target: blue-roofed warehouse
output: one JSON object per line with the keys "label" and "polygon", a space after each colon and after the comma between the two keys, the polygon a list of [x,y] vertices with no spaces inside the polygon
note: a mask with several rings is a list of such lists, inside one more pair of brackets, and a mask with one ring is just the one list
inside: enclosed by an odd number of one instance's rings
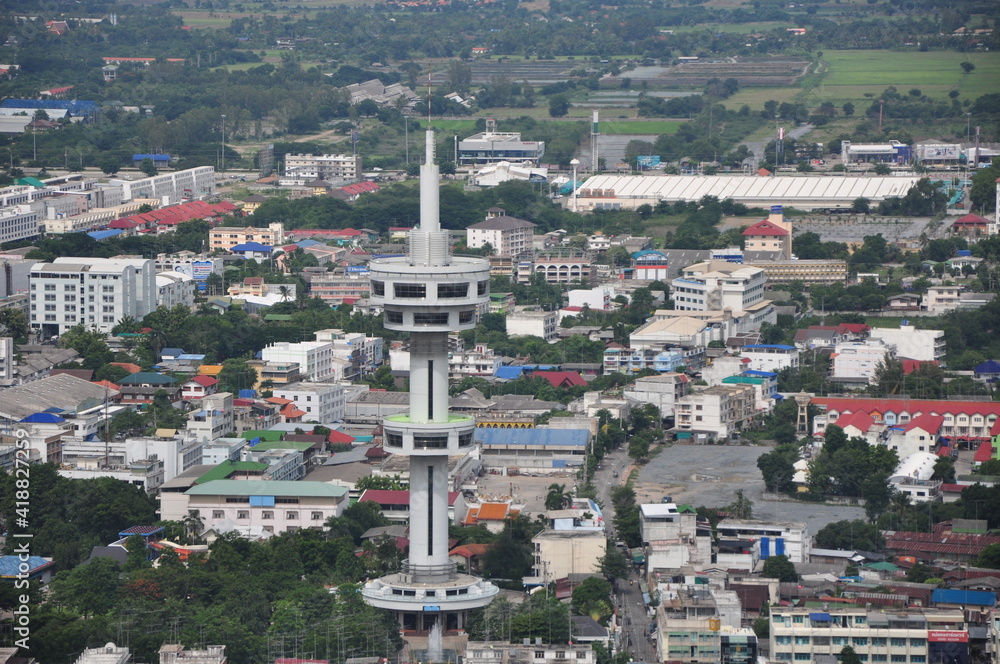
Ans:
{"label": "blue-roofed warehouse", "polygon": [[991,382],[1000,378],[1000,363],[996,360],[988,360],[975,367],[974,371],[976,379]]}
{"label": "blue-roofed warehouse", "polygon": [[583,464],[587,447],[591,437],[589,430],[579,429],[495,429],[481,428],[476,430],[475,437],[482,445],[482,465],[488,468],[515,470],[522,472],[543,474],[563,471],[571,467],[577,467]]}

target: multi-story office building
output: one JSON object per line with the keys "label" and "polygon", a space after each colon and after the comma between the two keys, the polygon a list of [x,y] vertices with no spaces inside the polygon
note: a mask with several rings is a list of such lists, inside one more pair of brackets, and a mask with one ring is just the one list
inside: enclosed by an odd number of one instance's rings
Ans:
{"label": "multi-story office building", "polygon": [[745,311],[762,302],[764,289],[767,280],[764,269],[735,264],[717,260],[695,264],[683,269],[680,276],[671,282],[671,291],[675,310],[712,311],[728,308],[734,311]]}
{"label": "multi-story office building", "polygon": [[39,236],[39,224],[41,220],[41,213],[35,210],[16,207],[13,208],[0,209],[0,243],[14,242]]}
{"label": "multi-story office building", "polygon": [[369,269],[363,266],[349,266],[345,268],[336,268],[331,271],[315,272],[306,272],[302,275],[305,278],[310,296],[319,298],[331,305],[338,305],[345,302],[367,297],[370,291]]}
{"label": "multi-story office building", "polygon": [[898,328],[873,328],[870,333],[872,339],[882,339],[885,343],[895,345],[898,357],[922,361],[940,361],[946,352],[944,332],[940,330],[919,329],[908,325],[903,325]]}
{"label": "multi-story office building", "polygon": [[854,606],[822,609],[800,607],[775,607],[771,613],[770,650],[772,661],[783,662],[799,661],[812,662],[820,655],[838,656],[844,646],[851,646],[863,661],[872,663],[889,662],[920,664],[942,662],[968,662],[969,634],[962,611],[912,608],[895,611]]}
{"label": "multi-story office building", "polygon": [[732,659],[730,652],[724,659],[722,649],[722,628],[726,629],[726,634],[750,637],[753,630],[740,630],[739,600],[735,593],[701,583],[704,579],[686,578],[679,582],[660,583],[657,588],[661,599],[656,618],[656,642],[661,662],[682,662],[696,664],[717,664],[724,661],[741,661]]}
{"label": "multi-story office building", "polygon": [[581,281],[593,281],[597,275],[596,268],[589,259],[581,255],[575,256],[556,256],[541,256],[532,261],[522,261],[517,266],[517,282],[529,284],[534,274],[540,274],[545,277],[547,283],[569,283]]}
{"label": "multi-story office building", "polygon": [[558,311],[524,310],[513,313],[509,313],[506,319],[506,331],[509,336],[536,336],[548,341],[554,341],[557,337]]}
{"label": "multi-story office building", "polygon": [[745,262],[746,266],[764,269],[768,283],[790,283],[794,281],[800,281],[805,284],[820,283],[824,284],[845,283],[848,277],[847,262],[842,259],[801,259],[797,260],[757,260]]}
{"label": "multi-story office building", "polygon": [[277,397],[293,401],[298,409],[305,411],[303,421],[324,424],[343,420],[346,412],[346,400],[344,385],[302,382],[290,385],[276,387],[273,394]]}
{"label": "multi-story office building", "polygon": [[777,344],[744,345],[740,350],[740,355],[750,360],[749,369],[757,371],[778,372],[786,368],[798,369],[799,363],[799,350],[794,346]]}
{"label": "multi-story office building", "polygon": [[643,403],[649,403],[658,407],[661,417],[665,418],[673,416],[676,401],[686,395],[690,384],[688,376],[682,373],[668,372],[658,376],[647,376],[637,379],[633,385],[624,389],[624,397]]}
{"label": "multi-story office building", "polygon": [[37,263],[30,271],[31,326],[47,336],[58,335],[79,324],[109,333],[116,323],[126,316],[140,320],[156,308],[156,285],[153,261],[146,259],[115,259],[60,257],[51,263]]}
{"label": "multi-story office building", "polygon": [[847,381],[855,379],[861,382],[874,383],[877,368],[881,365],[887,365],[895,356],[895,347],[879,339],[868,339],[863,342],[845,341],[836,344],[834,352],[831,356],[833,360],[831,378]]}
{"label": "multi-story office building", "polygon": [[357,181],[362,176],[362,157],[358,155],[336,154],[313,155],[309,154],[286,154],[285,159],[284,179],[299,180],[303,183],[315,180],[320,180],[335,183],[341,181]]}

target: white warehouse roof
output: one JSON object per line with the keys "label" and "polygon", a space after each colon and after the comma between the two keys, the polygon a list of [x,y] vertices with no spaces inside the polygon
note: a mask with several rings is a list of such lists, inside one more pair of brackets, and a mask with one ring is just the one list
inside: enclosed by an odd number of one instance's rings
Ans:
{"label": "white warehouse roof", "polygon": [[888,197],[903,197],[916,183],[919,177],[865,176],[779,176],[773,177],[745,176],[638,176],[599,175],[591,177],[583,183],[577,194],[579,208],[586,210],[605,203],[620,203],[622,208],[633,208],[645,203],[654,204],[660,201],[696,201],[709,194],[722,200],[729,198],[753,207],[764,207],[780,204],[801,209],[828,208],[850,208],[856,198],[863,197],[876,204]]}

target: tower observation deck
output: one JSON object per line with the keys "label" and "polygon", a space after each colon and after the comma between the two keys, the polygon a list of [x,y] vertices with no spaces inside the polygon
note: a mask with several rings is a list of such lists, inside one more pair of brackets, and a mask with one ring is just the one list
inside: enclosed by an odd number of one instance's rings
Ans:
{"label": "tower observation deck", "polygon": [[401,629],[417,632],[464,629],[468,610],[488,605],[499,591],[495,585],[473,576],[459,573],[448,555],[448,457],[472,449],[475,426],[475,418],[449,413],[447,337],[449,332],[474,328],[477,308],[489,300],[489,262],[483,258],[451,256],[448,231],[441,230],[439,212],[439,168],[434,162],[434,133],[426,132],[426,158],[420,169],[420,226],[410,231],[408,256],[370,261],[370,301],[384,309],[384,328],[410,333],[410,411],[383,419],[384,447],[390,452],[409,456],[410,470],[409,554],[400,571],[366,583],[361,594],[370,605],[395,611]]}

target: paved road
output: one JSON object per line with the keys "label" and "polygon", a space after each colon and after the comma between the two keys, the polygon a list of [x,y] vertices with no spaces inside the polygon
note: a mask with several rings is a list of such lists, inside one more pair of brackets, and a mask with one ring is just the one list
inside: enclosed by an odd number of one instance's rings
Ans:
{"label": "paved road", "polygon": [[[646,613],[646,609],[640,588],[640,577],[632,570],[628,579],[617,581],[615,585],[615,602],[623,628],[615,652],[624,650],[630,653],[635,661],[652,662],[658,661],[655,647],[648,637],[651,620]],[[627,478],[628,459],[625,446],[603,458],[602,467],[596,474],[594,480],[599,502],[603,505],[602,509],[610,538],[616,541],[617,537],[613,529],[614,509],[611,500],[611,492],[614,487],[624,483]],[[613,478],[613,472],[618,472],[619,478]]]}
{"label": "paved road", "polygon": [[[775,136],[770,136],[763,140],[743,142],[754,155],[753,169],[756,170],[760,162],[764,160],[765,156],[765,147],[770,141],[775,140]],[[806,125],[798,126],[786,132],[786,137],[794,139],[800,138],[812,130],[814,125]],[[794,164],[794,155],[789,156],[786,151],[786,160]],[[773,158],[774,155],[769,155]]]}

